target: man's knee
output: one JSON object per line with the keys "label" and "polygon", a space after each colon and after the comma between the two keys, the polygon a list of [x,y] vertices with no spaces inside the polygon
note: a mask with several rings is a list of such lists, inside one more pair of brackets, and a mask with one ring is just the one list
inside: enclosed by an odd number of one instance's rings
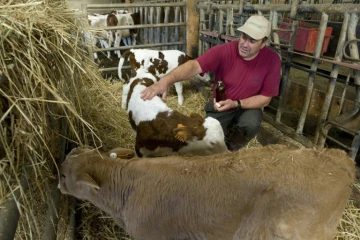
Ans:
{"label": "man's knee", "polygon": [[261,128],[262,116],[262,111],[259,109],[255,109],[253,110],[249,110],[243,113],[236,126],[238,130],[238,131],[243,132],[243,133],[246,137],[251,139],[251,138],[255,137],[258,132],[259,132]]}
{"label": "man's knee", "polygon": [[261,127],[261,121],[259,122],[252,121],[254,122],[248,122],[245,126],[241,128],[241,132],[243,132],[244,136],[250,139],[254,138],[259,131],[260,131]]}

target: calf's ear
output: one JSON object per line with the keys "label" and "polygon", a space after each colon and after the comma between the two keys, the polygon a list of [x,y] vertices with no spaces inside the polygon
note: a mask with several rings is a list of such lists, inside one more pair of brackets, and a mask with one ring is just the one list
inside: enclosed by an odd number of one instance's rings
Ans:
{"label": "calf's ear", "polygon": [[176,139],[182,142],[184,142],[188,139],[189,135],[188,127],[185,126],[180,123],[180,124],[177,125],[177,128],[173,129],[173,133],[174,133]]}
{"label": "calf's ear", "polygon": [[98,184],[88,173],[83,173],[78,176],[76,180],[76,184],[81,184],[86,185],[92,187],[96,190],[100,189],[99,185]]}

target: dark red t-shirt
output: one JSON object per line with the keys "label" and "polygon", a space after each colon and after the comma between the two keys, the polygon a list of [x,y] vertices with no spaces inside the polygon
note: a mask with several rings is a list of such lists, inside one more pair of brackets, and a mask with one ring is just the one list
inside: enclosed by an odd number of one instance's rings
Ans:
{"label": "dark red t-shirt", "polygon": [[278,95],[279,89],[281,70],[281,61],[279,55],[272,50],[266,47],[262,48],[257,56],[253,59],[249,61],[244,60],[238,53],[238,41],[233,41],[231,42],[215,46],[211,48],[197,59],[203,72],[204,73],[209,71],[215,74],[216,80],[221,79],[224,83],[226,91],[226,95],[227,99],[237,100],[247,98],[256,95],[261,95],[271,97]]}

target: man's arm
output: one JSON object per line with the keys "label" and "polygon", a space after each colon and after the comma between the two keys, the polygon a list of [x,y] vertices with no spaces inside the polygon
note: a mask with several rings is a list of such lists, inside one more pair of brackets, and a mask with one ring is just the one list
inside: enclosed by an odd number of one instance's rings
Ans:
{"label": "man's arm", "polygon": [[[250,109],[261,108],[267,106],[270,102],[272,98],[273,97],[262,96],[264,95],[257,95],[241,100],[240,101],[242,110],[243,109]],[[238,102],[236,100],[227,99],[227,100],[218,102],[222,105],[221,107],[217,107],[214,103],[214,108],[219,111],[224,111],[230,109],[235,108],[238,106]]]}
{"label": "man's arm", "polygon": [[197,74],[202,73],[202,70],[197,60],[190,60],[185,63],[179,66],[174,69],[169,73],[163,77],[156,83],[148,87],[141,92],[141,96],[143,100],[148,100],[152,99],[155,95],[162,94],[163,101],[166,101],[167,90],[170,85],[175,83],[176,82],[185,80],[190,78]]}

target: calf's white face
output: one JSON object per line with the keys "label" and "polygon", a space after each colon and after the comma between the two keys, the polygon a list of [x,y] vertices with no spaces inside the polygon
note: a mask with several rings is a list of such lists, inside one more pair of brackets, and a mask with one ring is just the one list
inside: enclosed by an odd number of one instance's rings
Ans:
{"label": "calf's white face", "polygon": [[202,140],[198,140],[194,139],[188,142],[188,146],[183,147],[179,152],[190,153],[197,155],[203,155],[201,156],[216,154],[220,153],[229,152],[225,143],[223,130],[219,121],[211,117],[206,117],[203,125],[206,130],[205,136]]}

